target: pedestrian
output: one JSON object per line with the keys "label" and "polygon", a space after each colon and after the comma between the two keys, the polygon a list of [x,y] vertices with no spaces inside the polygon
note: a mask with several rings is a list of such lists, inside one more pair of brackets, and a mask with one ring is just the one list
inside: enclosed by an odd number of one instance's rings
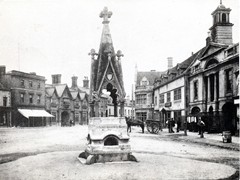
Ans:
{"label": "pedestrian", "polygon": [[205,123],[203,122],[205,121],[202,121],[201,117],[199,117],[198,122],[199,130],[199,134],[201,138],[205,137],[203,136]]}
{"label": "pedestrian", "polygon": [[173,118],[171,118],[170,123],[170,132],[173,133],[174,133],[173,128],[175,126],[175,122]]}
{"label": "pedestrian", "polygon": [[168,132],[171,133],[171,123],[169,118],[166,122],[166,124],[168,128]]}
{"label": "pedestrian", "polygon": [[179,132],[181,124],[181,122],[180,118],[178,118],[177,123],[177,132]]}

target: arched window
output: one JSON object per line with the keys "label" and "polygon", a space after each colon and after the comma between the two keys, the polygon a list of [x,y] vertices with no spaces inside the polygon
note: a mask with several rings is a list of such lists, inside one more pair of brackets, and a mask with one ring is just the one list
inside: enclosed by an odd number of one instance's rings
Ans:
{"label": "arched window", "polygon": [[222,15],[222,22],[227,22],[226,14],[224,12]]}
{"label": "arched window", "polygon": [[208,61],[205,67],[205,69],[207,69],[219,63],[218,62],[216,59],[212,59]]}
{"label": "arched window", "polygon": [[199,107],[193,107],[191,111],[191,114],[194,115],[198,115],[200,112],[201,111]]}

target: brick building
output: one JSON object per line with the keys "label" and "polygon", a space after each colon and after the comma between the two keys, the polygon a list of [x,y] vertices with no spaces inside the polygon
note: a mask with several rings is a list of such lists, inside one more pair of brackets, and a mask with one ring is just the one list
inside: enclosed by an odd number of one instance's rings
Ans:
{"label": "brick building", "polygon": [[11,91],[11,101],[12,111],[11,120],[12,126],[44,126],[48,124],[45,117],[52,116],[45,111],[45,77],[37,75],[34,73],[27,73],[14,70],[6,73],[5,68],[1,68],[1,72],[0,81],[5,88]]}
{"label": "brick building", "polygon": [[[11,117],[11,91],[8,89],[4,88],[4,87],[0,82],[0,126],[5,126],[10,127],[12,126]],[[4,67],[0,67],[1,68],[6,68]]]}

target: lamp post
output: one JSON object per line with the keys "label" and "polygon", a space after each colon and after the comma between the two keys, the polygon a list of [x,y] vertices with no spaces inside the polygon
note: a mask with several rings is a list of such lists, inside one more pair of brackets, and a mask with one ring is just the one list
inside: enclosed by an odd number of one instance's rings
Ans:
{"label": "lamp post", "polygon": [[[94,117],[95,115],[94,107],[93,94],[92,95],[93,91],[93,87],[92,82],[90,82],[90,96],[89,100],[90,108],[90,117]],[[93,80],[93,66],[95,62],[95,56],[98,55],[95,50],[96,49],[91,49],[89,53],[87,54],[91,56],[91,70],[90,74],[91,78],[91,81]]]}

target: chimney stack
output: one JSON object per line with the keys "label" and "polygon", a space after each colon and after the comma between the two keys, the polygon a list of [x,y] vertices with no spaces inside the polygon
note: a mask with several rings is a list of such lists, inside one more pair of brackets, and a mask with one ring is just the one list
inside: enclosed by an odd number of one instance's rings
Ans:
{"label": "chimney stack", "polygon": [[89,88],[89,81],[87,76],[84,76],[83,85],[84,88]]}
{"label": "chimney stack", "polygon": [[52,76],[52,84],[61,84],[61,74],[55,74],[53,75]]}
{"label": "chimney stack", "polygon": [[173,58],[171,57],[169,57],[167,58],[168,62],[168,69],[171,69],[173,66]]}
{"label": "chimney stack", "polygon": [[206,39],[206,45],[207,45],[211,44],[209,43],[212,42],[211,32],[209,30],[208,32],[208,37]]}
{"label": "chimney stack", "polygon": [[4,66],[0,66],[0,78],[1,76],[6,74],[6,67]]}
{"label": "chimney stack", "polygon": [[77,88],[78,87],[77,82],[78,77],[77,76],[73,76],[72,79],[72,88]]}

